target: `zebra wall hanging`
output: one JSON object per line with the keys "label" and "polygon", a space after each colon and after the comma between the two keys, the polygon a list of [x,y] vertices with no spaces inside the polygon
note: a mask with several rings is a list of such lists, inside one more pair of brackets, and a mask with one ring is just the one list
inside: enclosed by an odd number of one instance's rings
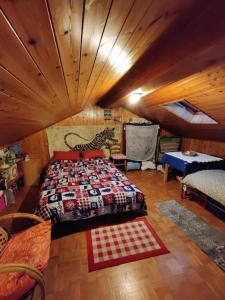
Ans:
{"label": "zebra wall hanging", "polygon": [[106,150],[106,155],[109,154],[108,148],[109,144],[117,143],[121,143],[121,125],[110,125],[106,126],[102,125],[93,125],[91,126],[53,126],[47,129],[47,132],[50,156],[52,156],[54,151],[72,151],[95,150],[102,149]]}
{"label": "zebra wall hanging", "polygon": [[[104,145],[108,148],[108,144],[118,142],[118,140],[114,138],[115,134],[114,132],[115,128],[108,128],[108,127],[101,131],[102,132],[96,134],[94,138],[90,141],[76,133],[71,132],[66,134],[64,137],[64,141],[68,148],[73,151],[93,150],[97,150],[101,149]],[[86,141],[88,141],[88,143],[81,144],[75,145],[73,146],[68,143],[68,137],[70,136],[73,135],[77,136]]]}

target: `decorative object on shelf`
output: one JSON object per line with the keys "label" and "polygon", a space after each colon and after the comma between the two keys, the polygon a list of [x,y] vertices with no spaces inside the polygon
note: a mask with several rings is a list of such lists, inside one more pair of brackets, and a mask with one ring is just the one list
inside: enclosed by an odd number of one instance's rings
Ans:
{"label": "decorative object on shelf", "polygon": [[5,151],[5,155],[4,157],[5,163],[6,165],[10,165],[10,166],[14,164],[16,160],[16,156],[14,151],[7,149],[6,153]]}
{"label": "decorative object on shelf", "polygon": [[11,204],[15,203],[15,199],[14,192],[13,188],[8,188],[5,193],[6,201],[7,205],[8,203]]}
{"label": "decorative object on shelf", "polygon": [[1,170],[3,177],[7,180],[12,180],[16,178],[18,174],[17,169],[17,164],[9,165],[3,164],[5,165],[1,166]]}
{"label": "decorative object on shelf", "polygon": [[104,109],[104,120],[111,120],[112,118],[112,110],[110,109]]}
{"label": "decorative object on shelf", "polygon": [[12,145],[8,147],[9,151],[13,152],[14,153],[15,153],[16,158],[21,159],[25,158],[24,157],[22,149],[22,145],[20,144],[16,144]]}

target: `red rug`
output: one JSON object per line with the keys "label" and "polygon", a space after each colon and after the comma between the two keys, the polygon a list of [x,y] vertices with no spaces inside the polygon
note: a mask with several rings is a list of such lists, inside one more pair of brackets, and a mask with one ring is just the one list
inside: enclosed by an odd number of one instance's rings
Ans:
{"label": "red rug", "polygon": [[101,227],[87,231],[87,241],[88,259],[89,271],[94,271],[96,270],[114,266],[125,263],[142,259],[167,253],[169,252],[154,230],[145,218],[143,217],[121,224]]}

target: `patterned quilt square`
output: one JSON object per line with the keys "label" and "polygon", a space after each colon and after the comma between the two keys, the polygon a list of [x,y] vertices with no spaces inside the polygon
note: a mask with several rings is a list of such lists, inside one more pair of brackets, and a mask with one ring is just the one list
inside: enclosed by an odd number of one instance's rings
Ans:
{"label": "patterned quilt square", "polygon": [[108,194],[102,195],[102,198],[105,206],[109,205],[115,202],[115,194],[111,193],[112,194]]}
{"label": "patterned quilt square", "polygon": [[63,203],[64,210],[65,212],[69,212],[73,210],[78,208],[78,201],[76,200],[64,200]]}
{"label": "patterned quilt square", "polygon": [[126,201],[126,196],[124,192],[120,193],[122,192],[116,192],[115,195],[115,202],[119,204],[124,204],[128,201]]}
{"label": "patterned quilt square", "polygon": [[75,192],[67,191],[69,192],[65,192],[61,194],[62,196],[62,200],[66,200],[75,199],[76,197],[76,196]]}
{"label": "patterned quilt square", "polygon": [[101,194],[99,189],[90,189],[92,190],[88,190],[88,193],[90,197],[97,196],[99,196]]}
{"label": "patterned quilt square", "polygon": [[62,200],[62,194],[58,193],[58,194],[51,195],[47,197],[48,199],[48,203],[57,202]]}

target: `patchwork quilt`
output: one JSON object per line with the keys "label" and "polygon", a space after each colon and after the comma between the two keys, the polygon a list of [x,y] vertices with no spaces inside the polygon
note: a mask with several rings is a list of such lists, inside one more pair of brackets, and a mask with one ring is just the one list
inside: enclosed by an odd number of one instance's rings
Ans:
{"label": "patchwork quilt", "polygon": [[146,209],[144,194],[134,185],[106,158],[96,158],[94,159],[86,159],[75,162],[67,160],[52,161],[49,165],[41,189],[40,206],[36,214],[46,219],[50,218],[56,222],[60,221],[84,219],[100,215],[116,213],[133,210]]}

